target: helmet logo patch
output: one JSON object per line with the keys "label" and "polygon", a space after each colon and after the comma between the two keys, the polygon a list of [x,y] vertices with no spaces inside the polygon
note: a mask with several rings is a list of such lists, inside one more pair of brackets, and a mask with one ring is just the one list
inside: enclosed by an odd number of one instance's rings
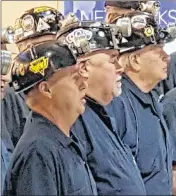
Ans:
{"label": "helmet logo patch", "polygon": [[66,40],[69,44],[73,43],[76,47],[80,47],[81,42],[85,42],[90,40],[92,37],[93,33],[91,31],[82,29],[77,29],[75,30],[69,34],[67,35]]}
{"label": "helmet logo patch", "polygon": [[147,24],[146,18],[141,15],[142,16],[133,16],[131,19],[131,23],[133,28],[138,29],[138,30],[141,29],[145,28]]}
{"label": "helmet logo patch", "polygon": [[33,29],[34,27],[34,17],[33,19],[32,15],[26,15],[22,20],[22,29],[23,27],[24,31],[28,31],[27,32]]}
{"label": "helmet logo patch", "polygon": [[49,29],[51,27],[41,18],[40,17],[38,23],[37,28],[37,32],[39,32],[43,30]]}
{"label": "helmet logo patch", "polygon": [[35,60],[30,63],[30,65],[29,70],[34,73],[36,74],[39,73],[44,76],[45,74],[45,69],[49,68],[48,67],[48,60],[50,60],[46,57],[42,57],[40,58]]}

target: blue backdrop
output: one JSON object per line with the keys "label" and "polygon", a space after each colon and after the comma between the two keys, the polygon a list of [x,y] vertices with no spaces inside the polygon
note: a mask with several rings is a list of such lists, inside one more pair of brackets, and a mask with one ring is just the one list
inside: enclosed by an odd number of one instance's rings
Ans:
{"label": "blue backdrop", "polygon": [[[65,15],[71,12],[75,13],[79,19],[84,20],[92,20],[103,21],[105,17],[104,1],[65,1],[64,4],[64,13]],[[165,26],[169,23],[176,23],[176,0],[160,0],[161,4],[161,11],[158,17],[158,20],[161,26]]]}

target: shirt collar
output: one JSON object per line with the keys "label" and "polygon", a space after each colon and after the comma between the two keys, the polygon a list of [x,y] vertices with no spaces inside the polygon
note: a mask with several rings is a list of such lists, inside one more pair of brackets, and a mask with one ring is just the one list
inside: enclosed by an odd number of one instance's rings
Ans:
{"label": "shirt collar", "polygon": [[50,133],[47,134],[51,134],[63,147],[68,148],[69,145],[73,142],[72,138],[67,136],[52,122],[42,115],[36,112],[32,111],[31,114],[31,116],[35,123],[35,121],[36,121],[40,123],[40,124],[47,125],[45,126],[49,129],[48,130],[44,129]]}
{"label": "shirt collar", "polygon": [[129,89],[134,95],[137,99],[141,101],[143,104],[148,105],[152,108],[153,112],[158,116],[160,116],[162,112],[162,110],[161,103],[160,105],[154,97],[152,93],[153,92],[146,93],[142,92],[134,83],[128,76],[124,75],[123,74],[123,78],[122,81],[123,85]]}
{"label": "shirt collar", "polygon": [[122,81],[123,85],[129,89],[133,94],[145,104],[147,105],[151,105],[152,104],[151,93],[145,93],[140,90],[136,85],[127,75],[123,75],[123,77]]}

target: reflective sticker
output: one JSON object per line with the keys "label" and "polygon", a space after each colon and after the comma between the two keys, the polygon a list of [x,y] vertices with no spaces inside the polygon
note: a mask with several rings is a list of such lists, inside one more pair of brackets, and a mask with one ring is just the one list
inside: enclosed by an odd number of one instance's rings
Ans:
{"label": "reflective sticker", "polygon": [[24,37],[27,37],[34,34],[34,31],[30,31],[28,32],[24,32]]}
{"label": "reflective sticker", "polygon": [[155,32],[154,34],[154,29],[151,25],[150,27],[148,27],[144,29],[144,33],[146,36],[147,37],[154,36]]}
{"label": "reflective sticker", "polygon": [[131,19],[131,23],[133,28],[138,29],[142,29],[146,27],[147,22],[145,16],[140,15],[142,16],[140,16],[136,15],[138,16],[133,16]]}
{"label": "reflective sticker", "polygon": [[45,74],[45,69],[49,68],[48,67],[48,60],[50,60],[46,57],[42,57],[40,58],[35,60],[30,63],[29,70],[34,73],[36,74],[39,73],[44,76]]}
{"label": "reflective sticker", "polygon": [[42,6],[40,7],[34,8],[34,13],[46,12],[46,11],[50,10],[57,11],[55,9],[47,6]]}
{"label": "reflective sticker", "polygon": [[26,15],[22,20],[22,27],[24,30],[25,31],[31,31],[34,27],[34,20],[33,16],[29,15]]}
{"label": "reflective sticker", "polygon": [[67,35],[66,40],[69,44],[73,43],[76,47],[80,47],[80,43],[82,42],[86,42],[90,40],[91,40],[93,33],[91,31],[82,29],[77,29],[75,30],[69,34]]}
{"label": "reflective sticker", "polygon": [[49,29],[51,27],[41,18],[40,17],[38,23],[37,28],[37,32],[39,32],[43,30]]}
{"label": "reflective sticker", "polygon": [[21,28],[17,29],[15,31],[15,36],[17,36],[23,34],[23,29]]}

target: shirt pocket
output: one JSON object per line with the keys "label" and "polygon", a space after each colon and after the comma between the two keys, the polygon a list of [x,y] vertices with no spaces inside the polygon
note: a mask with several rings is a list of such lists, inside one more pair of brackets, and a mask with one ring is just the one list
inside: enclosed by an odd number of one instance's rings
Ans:
{"label": "shirt pocket", "polygon": [[86,191],[87,190],[86,187],[89,186],[89,179],[88,172],[86,168],[85,163],[83,160],[78,160],[77,158],[76,162],[73,158],[72,160],[72,164],[70,164],[68,174],[68,192],[69,194],[78,193],[91,194],[86,192],[84,193],[82,190]]}

